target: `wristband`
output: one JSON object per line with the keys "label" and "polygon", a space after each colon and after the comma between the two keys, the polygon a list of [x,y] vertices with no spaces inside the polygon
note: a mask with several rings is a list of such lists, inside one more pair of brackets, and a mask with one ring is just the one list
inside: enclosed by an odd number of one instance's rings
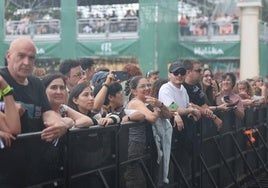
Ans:
{"label": "wristband", "polygon": [[128,121],[131,121],[130,116],[127,116]]}
{"label": "wristband", "polygon": [[11,88],[9,84],[4,90],[0,90],[0,98],[4,97],[5,96],[12,95],[13,93],[13,89],[12,86]]}
{"label": "wristband", "polygon": [[93,124],[94,125],[98,125],[98,121],[94,118],[92,117],[88,117],[92,120]]}
{"label": "wristband", "polygon": [[109,85],[105,83],[103,83],[102,86],[104,86],[108,88],[109,88]]}

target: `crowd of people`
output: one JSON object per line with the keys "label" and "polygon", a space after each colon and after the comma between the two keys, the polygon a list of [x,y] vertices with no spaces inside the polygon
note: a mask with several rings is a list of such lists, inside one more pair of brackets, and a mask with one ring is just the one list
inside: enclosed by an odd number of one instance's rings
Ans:
{"label": "crowd of people", "polygon": [[209,15],[211,16],[198,15],[195,17],[189,17],[185,15],[182,15],[179,21],[180,29],[181,36],[205,35],[223,35],[238,34],[239,26],[239,17],[235,14],[230,15],[221,13],[222,14],[214,15],[216,16]]}
{"label": "crowd of people", "polygon": [[[169,156],[171,147],[172,131],[183,132],[187,127],[186,119],[201,125],[201,117],[206,118],[220,130],[223,121],[218,117],[217,112],[224,111],[232,111],[238,119],[244,119],[244,108],[266,104],[266,87],[261,77],[237,82],[234,74],[230,72],[225,73],[220,81],[213,79],[213,73],[209,68],[203,69],[199,60],[189,59],[179,62],[173,62],[168,68],[168,79],[159,78],[159,70],[153,70],[144,75],[139,67],[133,64],[127,64],[119,71],[105,69],[96,70],[93,59],[69,59],[62,61],[58,71],[49,74],[33,75],[36,55],[36,47],[30,39],[24,38],[17,38],[11,43],[6,55],[7,66],[0,70],[0,95],[2,99],[0,115],[2,119],[0,126],[0,134],[5,146],[11,146],[17,135],[23,133],[42,131],[41,139],[47,142],[55,142],[66,133],[68,129],[87,127],[96,125],[105,127],[114,124],[123,123],[131,121],[142,122],[146,121],[152,124],[153,130],[158,152],[158,163],[163,157],[163,174],[162,183],[168,183]],[[131,127],[129,131],[128,158],[133,158],[145,152],[145,142],[146,138],[145,127]],[[146,187],[146,180],[138,164],[128,164],[125,174],[126,187]],[[126,72],[129,77],[121,77],[120,71]]]}
{"label": "crowd of people", "polygon": [[95,33],[104,33],[108,32],[112,33],[119,32],[137,32],[138,26],[138,11],[136,11],[129,9],[122,18],[117,15],[116,11],[113,11],[112,14],[104,14],[102,15],[97,13],[96,15],[92,14],[87,18],[83,18],[78,20],[79,33],[90,33],[88,34]]}
{"label": "crowd of people", "polygon": [[13,20],[10,16],[5,22],[5,34],[8,35],[30,35],[51,34],[59,34],[60,32],[60,20],[58,19],[53,19],[52,17],[48,17],[48,19],[43,17],[43,18],[38,15],[34,14],[26,14],[21,16],[19,20]]}

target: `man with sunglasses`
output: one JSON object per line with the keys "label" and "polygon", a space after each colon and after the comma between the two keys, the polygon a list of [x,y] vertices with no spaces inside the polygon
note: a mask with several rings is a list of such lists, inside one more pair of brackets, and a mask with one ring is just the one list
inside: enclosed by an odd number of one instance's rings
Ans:
{"label": "man with sunglasses", "polygon": [[186,70],[185,83],[184,81],[183,85],[186,89],[191,103],[195,108],[199,109],[202,115],[202,116],[207,117],[213,120],[217,127],[220,128],[222,124],[222,122],[213,112],[206,103],[205,97],[205,93],[202,91],[200,83],[202,76],[201,62],[197,60],[191,59],[186,59],[188,60],[184,60],[183,64]]}
{"label": "man with sunglasses", "polygon": [[[200,113],[198,109],[192,108],[189,104],[189,97],[186,90],[182,84],[183,84],[185,77],[186,71],[183,65],[179,62],[175,62],[170,65],[169,70],[168,76],[169,78],[169,82],[165,84],[160,88],[159,95],[159,100],[163,102],[164,104],[170,108],[170,110],[176,114],[178,113],[179,115],[184,116],[193,117],[196,122],[200,117]],[[174,126],[177,126],[178,130],[181,130],[181,123],[177,122],[179,123],[174,122]],[[182,126],[183,128],[183,123]]]}
{"label": "man with sunglasses", "polygon": [[191,128],[189,132],[189,125],[195,124],[193,122],[198,121],[201,116],[201,114],[199,110],[191,106],[189,102],[189,97],[185,88],[182,84],[185,80],[186,70],[181,62],[175,62],[170,65],[168,75],[169,79],[168,83],[162,85],[159,92],[159,100],[164,103],[164,105],[168,106],[170,110],[174,115],[174,121],[171,121],[174,127],[176,127],[173,131],[173,145],[175,145],[177,149],[173,152],[185,175],[189,175],[191,170],[192,152],[191,154],[192,145],[192,141],[189,135],[191,135]]}

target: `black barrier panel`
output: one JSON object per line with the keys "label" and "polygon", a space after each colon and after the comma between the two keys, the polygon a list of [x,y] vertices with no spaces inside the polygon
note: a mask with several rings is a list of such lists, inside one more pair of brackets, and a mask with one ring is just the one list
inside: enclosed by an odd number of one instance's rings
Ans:
{"label": "black barrier panel", "polygon": [[63,175],[61,171],[63,165],[62,156],[63,154],[61,144],[61,140],[56,147],[50,143],[46,143],[40,139],[40,134],[33,133],[33,134],[23,134],[19,136],[16,141],[12,143],[12,147],[3,149],[0,150],[0,187],[19,187],[32,186],[38,184],[49,184],[54,182],[52,181],[62,181]]}
{"label": "black barrier panel", "polygon": [[[117,154],[116,147],[116,134],[118,130],[118,126],[114,125],[105,128],[103,127],[72,130],[69,132],[68,151],[69,149],[68,156],[69,169],[70,181],[70,187],[76,188],[83,187],[105,187],[106,182],[110,187],[114,187],[115,183],[115,178],[116,158]],[[102,180],[102,174],[105,177]]]}

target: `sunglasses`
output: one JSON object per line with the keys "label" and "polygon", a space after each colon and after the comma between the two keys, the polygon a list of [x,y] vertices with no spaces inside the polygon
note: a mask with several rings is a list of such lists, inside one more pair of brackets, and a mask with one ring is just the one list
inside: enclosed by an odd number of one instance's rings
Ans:
{"label": "sunglasses", "polygon": [[173,73],[174,76],[178,76],[180,74],[182,76],[184,76],[186,74],[186,70],[184,69],[180,69],[174,72]]}
{"label": "sunglasses", "polygon": [[197,69],[195,70],[196,69],[192,70],[198,73],[201,73],[202,69]]}

